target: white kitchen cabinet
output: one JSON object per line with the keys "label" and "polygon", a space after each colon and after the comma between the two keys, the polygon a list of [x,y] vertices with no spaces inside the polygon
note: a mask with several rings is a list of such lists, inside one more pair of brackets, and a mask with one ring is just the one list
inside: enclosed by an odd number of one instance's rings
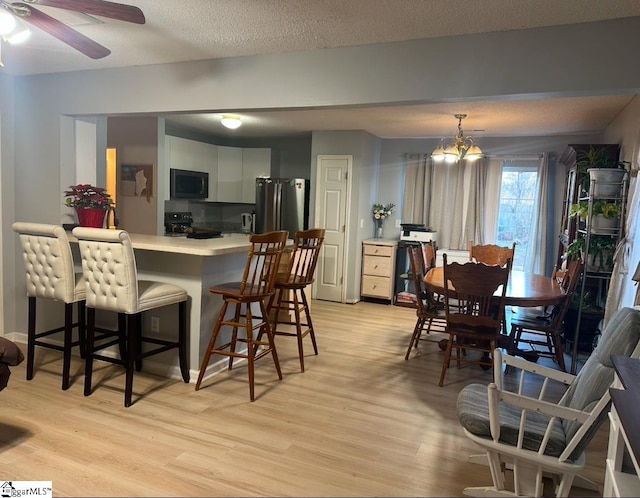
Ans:
{"label": "white kitchen cabinet", "polygon": [[217,194],[218,162],[217,145],[167,135],[165,138],[165,151],[168,167],[170,168],[204,172],[209,173],[209,189],[208,200],[216,200]]}
{"label": "white kitchen cabinet", "polygon": [[270,176],[271,170],[271,148],[242,148],[218,146],[218,201],[229,202],[255,203],[255,181],[258,176]]}
{"label": "white kitchen cabinet", "polygon": [[245,203],[251,204],[255,203],[255,181],[257,177],[271,177],[271,148],[247,148],[222,146],[166,135],[165,140],[165,155],[168,168],[207,172],[209,173],[209,194],[207,200],[211,201]]}
{"label": "white kitchen cabinet", "polygon": [[218,170],[217,193],[217,201],[222,202],[241,202],[242,198],[242,184],[243,178],[242,174],[243,168],[243,149],[236,147],[218,146]]}
{"label": "white kitchen cabinet", "polygon": [[261,177],[271,177],[271,148],[243,148],[242,155],[242,166],[243,170],[242,177],[242,202],[247,203],[255,203],[256,183],[256,178]]}

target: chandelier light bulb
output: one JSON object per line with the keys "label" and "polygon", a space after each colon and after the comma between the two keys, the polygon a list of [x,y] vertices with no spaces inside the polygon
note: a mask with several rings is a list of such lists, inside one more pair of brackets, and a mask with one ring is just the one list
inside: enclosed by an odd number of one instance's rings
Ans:
{"label": "chandelier light bulb", "polygon": [[444,138],[432,153],[431,158],[435,161],[442,161],[443,159],[448,163],[453,163],[461,159],[465,159],[471,161],[475,161],[483,157],[483,153],[479,147],[475,144],[473,138],[469,136],[465,137],[462,128],[461,123],[467,114],[454,114],[455,118],[458,119],[458,131],[457,135],[449,140],[448,144],[444,146]]}

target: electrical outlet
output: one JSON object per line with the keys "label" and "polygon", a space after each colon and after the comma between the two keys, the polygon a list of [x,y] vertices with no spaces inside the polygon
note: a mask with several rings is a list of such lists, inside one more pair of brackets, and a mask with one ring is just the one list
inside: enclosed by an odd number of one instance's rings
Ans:
{"label": "electrical outlet", "polygon": [[160,320],[158,316],[152,316],[151,319],[151,332],[159,332],[160,330]]}
{"label": "electrical outlet", "polygon": [[401,219],[396,219],[395,222],[395,228],[401,228]]}

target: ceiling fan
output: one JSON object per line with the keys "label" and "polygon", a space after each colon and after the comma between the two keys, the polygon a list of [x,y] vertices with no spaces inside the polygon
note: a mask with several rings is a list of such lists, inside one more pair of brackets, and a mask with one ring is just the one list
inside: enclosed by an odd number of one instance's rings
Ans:
{"label": "ceiling fan", "polygon": [[24,0],[20,2],[12,2],[8,0],[0,0],[0,7],[21,20],[34,26],[46,32],[91,58],[98,59],[105,57],[111,53],[109,49],[101,45],[67,25],[36,8],[36,5],[57,8],[79,12],[86,14],[140,24],[145,24],[144,14],[138,7],[121,4],[104,0]]}

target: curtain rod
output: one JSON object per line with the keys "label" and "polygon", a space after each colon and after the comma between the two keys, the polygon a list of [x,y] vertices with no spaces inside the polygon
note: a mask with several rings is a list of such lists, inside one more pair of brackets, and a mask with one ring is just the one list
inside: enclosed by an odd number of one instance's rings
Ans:
{"label": "curtain rod", "polygon": [[544,156],[541,154],[524,154],[522,155],[490,155],[484,156],[493,159],[516,160],[533,160],[542,158]]}

